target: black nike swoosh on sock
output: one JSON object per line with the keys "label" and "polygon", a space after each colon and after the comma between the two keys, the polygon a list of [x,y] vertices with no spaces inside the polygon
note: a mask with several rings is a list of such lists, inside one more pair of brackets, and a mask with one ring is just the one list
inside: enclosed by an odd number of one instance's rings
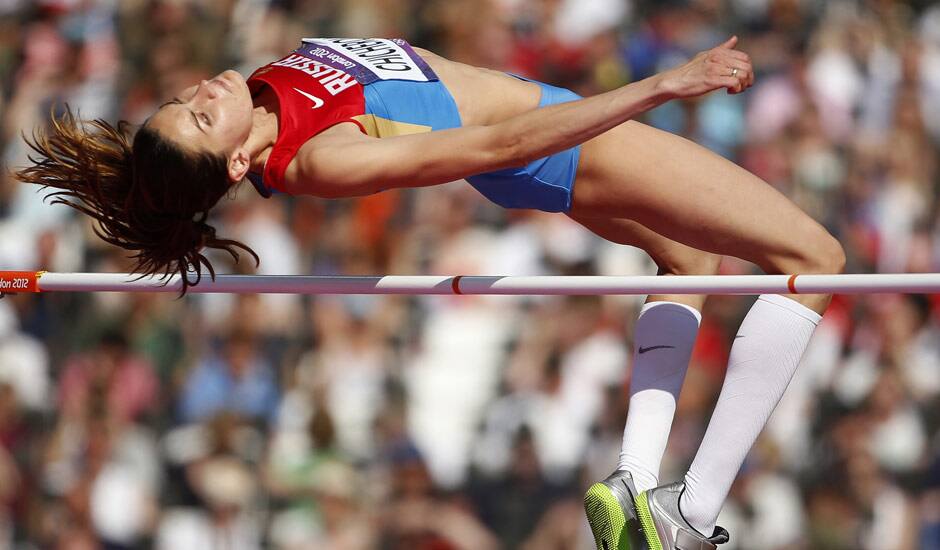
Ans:
{"label": "black nike swoosh on sock", "polygon": [[649,351],[660,349],[674,349],[676,346],[664,345],[659,345],[655,346],[651,346],[645,348],[641,347],[637,350],[639,354],[643,354]]}

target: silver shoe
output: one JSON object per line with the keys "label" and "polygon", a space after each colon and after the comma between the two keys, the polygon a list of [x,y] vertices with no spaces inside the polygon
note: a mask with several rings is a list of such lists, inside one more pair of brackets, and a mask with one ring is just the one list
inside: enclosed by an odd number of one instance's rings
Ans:
{"label": "silver shoe", "polygon": [[707,537],[698,532],[684,517],[679,508],[680,497],[685,488],[684,482],[677,482],[645,491],[636,498],[636,506],[643,533],[651,550],[715,550],[719,544],[727,543],[730,537],[727,531],[720,527],[716,527],[711,537]]}

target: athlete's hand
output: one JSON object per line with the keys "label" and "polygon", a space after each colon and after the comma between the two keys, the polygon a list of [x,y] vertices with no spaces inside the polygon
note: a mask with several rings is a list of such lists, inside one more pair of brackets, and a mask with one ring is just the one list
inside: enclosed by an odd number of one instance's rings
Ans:
{"label": "athlete's hand", "polygon": [[719,46],[700,53],[683,65],[659,74],[658,87],[671,98],[686,98],[698,96],[720,88],[726,88],[729,94],[741,93],[752,85],[754,80],[753,68],[749,56],[745,53],[734,49],[738,40],[737,36],[733,36],[728,40]]}

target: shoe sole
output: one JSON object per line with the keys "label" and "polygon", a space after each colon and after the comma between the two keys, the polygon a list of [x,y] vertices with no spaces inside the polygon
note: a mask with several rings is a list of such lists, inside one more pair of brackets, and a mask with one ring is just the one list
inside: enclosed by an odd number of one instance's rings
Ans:
{"label": "shoe sole", "polygon": [[593,484],[586,493],[584,499],[585,512],[590,526],[595,539],[597,550],[631,550],[629,537],[622,537],[626,522],[626,518],[618,500],[609,487],[599,482]]}
{"label": "shoe sole", "polygon": [[635,502],[638,518],[643,532],[650,550],[663,550],[663,545],[656,530],[654,522],[650,511],[647,491],[640,493]]}

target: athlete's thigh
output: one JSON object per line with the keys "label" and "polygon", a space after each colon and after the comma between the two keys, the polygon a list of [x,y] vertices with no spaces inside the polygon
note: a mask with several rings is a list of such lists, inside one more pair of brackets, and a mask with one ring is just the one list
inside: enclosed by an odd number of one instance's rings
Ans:
{"label": "athlete's thigh", "polygon": [[757,263],[765,269],[784,260],[801,256],[800,247],[825,234],[825,230],[779,192],[746,170],[688,140],[631,120],[583,145],[571,212],[573,216],[589,218],[602,216],[632,219],[661,235],[695,248],[725,255],[732,255]]}
{"label": "athlete's thigh", "polygon": [[617,218],[590,218],[569,216],[574,220],[604,239],[615,243],[637,247],[645,251],[658,266],[660,274],[713,274],[717,272],[720,261],[720,256],[696,249],[667,238],[632,220]]}

